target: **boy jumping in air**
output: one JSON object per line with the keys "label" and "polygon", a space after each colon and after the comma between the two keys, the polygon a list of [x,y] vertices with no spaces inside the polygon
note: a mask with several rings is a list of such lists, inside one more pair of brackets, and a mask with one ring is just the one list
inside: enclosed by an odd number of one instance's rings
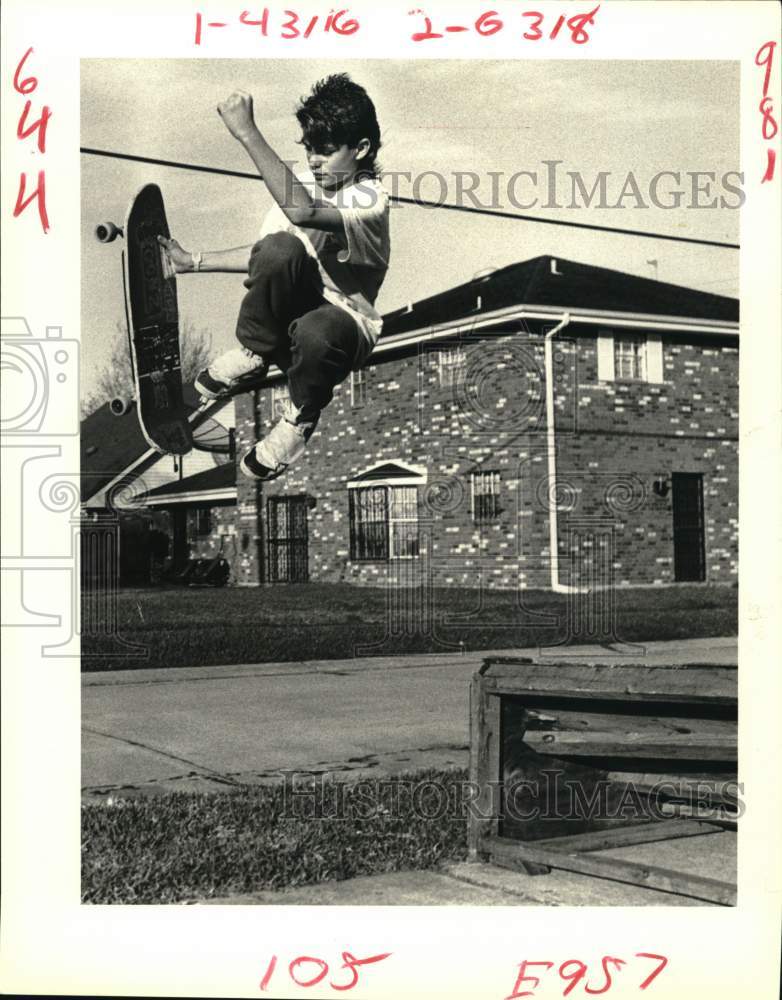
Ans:
{"label": "boy jumping in air", "polygon": [[377,178],[376,157],[381,142],[375,107],[364,89],[340,73],[318,82],[296,111],[310,171],[295,175],[268,144],[254,120],[252,96],[238,90],[217,107],[226,128],[246,150],[276,203],[264,219],[258,243],[224,251],[188,252],[176,240],[159,237],[175,272],[237,271],[248,274],[235,332],[240,345],[215,359],[196,379],[195,388],[204,397],[213,399],[258,387],[272,362],[287,376],[291,403],[274,426],[241,460],[241,472],[256,480],[273,480],[301,456],[322,412],[332,398],[334,388],[366,361],[379,335],[383,321],[373,306],[389,265],[389,199]]}

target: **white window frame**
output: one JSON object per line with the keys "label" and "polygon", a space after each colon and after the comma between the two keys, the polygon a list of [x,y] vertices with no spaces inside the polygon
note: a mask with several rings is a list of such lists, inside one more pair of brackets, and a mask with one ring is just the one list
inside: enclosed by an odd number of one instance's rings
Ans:
{"label": "white window frame", "polygon": [[356,407],[363,406],[367,400],[367,372],[365,368],[361,368],[350,372],[350,386],[351,406]]}
{"label": "white window frame", "polygon": [[[394,484],[390,488],[388,525],[389,529],[389,560],[404,559],[417,559],[420,555],[420,547],[418,507],[419,494],[417,486],[402,486]],[[399,527],[405,525],[415,525],[415,552],[407,553],[396,552]],[[414,512],[407,516],[398,514],[395,510],[400,498],[400,494],[405,494],[407,499],[403,499],[403,509],[412,507]]]}
{"label": "white window frame", "polygon": [[467,354],[462,346],[451,346],[449,347],[441,347],[438,351],[438,375],[440,388],[457,385],[463,381],[467,365]]}
{"label": "white window frame", "polygon": [[[420,555],[420,543],[418,531],[419,520],[418,509],[419,496],[417,483],[401,485],[393,482],[369,482],[349,486],[349,491],[355,495],[365,490],[384,490],[386,494],[386,519],[366,523],[383,523],[387,526],[388,547],[386,555],[377,559],[367,558],[357,559],[361,562],[388,562],[405,559],[417,559]],[[401,529],[405,525],[415,525],[415,552],[398,552],[400,536],[404,534]],[[351,532],[358,532],[360,522],[357,518],[350,527]],[[400,501],[403,509],[412,509],[412,513],[399,514]],[[359,501],[357,495],[354,500],[354,510],[358,509]]]}
{"label": "white window frame", "polygon": [[614,337],[614,360],[615,380],[626,382],[647,382],[647,343],[646,336],[642,334],[622,334]]}
{"label": "white window frame", "polygon": [[[413,524],[420,526],[419,511],[420,492],[418,488],[426,485],[427,471],[425,466],[412,466],[390,459],[386,461],[407,471],[410,475],[375,479],[358,479],[347,482],[348,493],[370,488],[383,488],[387,490],[388,530],[388,551],[385,558],[356,560],[362,562],[388,562],[399,559],[416,559],[420,557],[420,534],[417,553],[395,554],[399,533],[399,526]],[[397,515],[398,499],[393,494],[408,490],[408,502],[415,498],[414,513],[406,515]],[[360,475],[366,475],[374,469],[387,463],[384,462],[363,471]],[[358,522],[350,525],[351,533],[358,530]]]}
{"label": "white window frame", "polygon": [[[597,337],[597,377],[599,382],[619,382],[630,383],[634,382],[660,384],[664,383],[664,359],[662,339],[660,333],[656,331],[633,333],[617,332],[613,330],[600,330]],[[633,365],[635,374],[625,374],[624,363],[627,356],[620,345],[627,345],[631,343],[636,345]]]}

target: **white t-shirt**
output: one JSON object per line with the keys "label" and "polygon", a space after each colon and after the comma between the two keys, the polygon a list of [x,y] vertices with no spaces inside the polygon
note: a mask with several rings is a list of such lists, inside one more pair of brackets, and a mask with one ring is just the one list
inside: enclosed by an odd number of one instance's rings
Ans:
{"label": "white t-shirt", "polygon": [[374,305],[388,267],[390,254],[389,210],[390,205],[388,193],[377,179],[364,179],[330,194],[319,188],[311,172],[303,170],[296,175],[314,197],[330,203],[340,210],[344,225],[345,235],[309,228],[299,227],[290,222],[276,203],[264,218],[259,239],[279,231],[289,232],[302,240],[309,254],[317,260],[323,284],[323,295],[327,301],[347,311],[354,319],[372,347],[382,330],[382,320]]}

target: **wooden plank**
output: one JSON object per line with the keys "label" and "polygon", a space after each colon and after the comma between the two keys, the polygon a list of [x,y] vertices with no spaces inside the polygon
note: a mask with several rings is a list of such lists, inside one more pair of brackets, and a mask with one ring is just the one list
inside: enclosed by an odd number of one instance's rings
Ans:
{"label": "wooden plank", "polygon": [[730,738],[737,742],[737,718],[708,718],[679,715],[665,715],[615,712],[611,713],[588,710],[586,705],[579,710],[571,711],[556,708],[546,711],[527,708],[526,731],[545,732],[654,732],[660,734],[691,735],[698,737],[712,735]]}
{"label": "wooden plank", "polygon": [[722,806],[709,807],[688,805],[679,803],[660,803],[659,808],[660,814],[666,816],[700,820],[719,825],[724,829],[736,831],[738,817],[736,813]]}
{"label": "wooden plank", "polygon": [[690,665],[679,667],[616,664],[552,663],[527,664],[519,662],[492,660],[484,675],[484,682],[493,684],[504,693],[546,693],[574,697],[589,695],[610,699],[628,700],[653,699],[665,702],[684,699],[703,704],[728,704],[737,699],[737,669],[708,665]]}
{"label": "wooden plank", "polygon": [[572,708],[579,704],[588,705],[600,701],[620,706],[655,705],[686,706],[695,713],[698,709],[720,709],[724,711],[735,711],[737,704],[736,696],[711,693],[694,693],[686,691],[659,691],[652,693],[629,690],[619,691],[608,688],[600,682],[589,683],[589,679],[567,678],[568,685],[558,686],[553,678],[546,681],[539,678],[521,679],[489,677],[484,682],[485,688],[498,694],[518,696],[527,700],[530,707],[541,707],[550,713],[558,707]]}
{"label": "wooden plank", "polygon": [[690,802],[723,803],[734,805],[738,802],[738,794],[740,790],[736,781],[731,779],[715,778],[711,776],[700,778],[685,777],[681,775],[623,771],[608,771],[606,777],[610,782],[631,784],[640,792],[647,794],[651,793],[662,798],[679,798],[686,799]]}
{"label": "wooden plank", "polygon": [[646,732],[545,732],[527,731],[523,741],[541,755],[602,757],[663,758],[672,760],[700,760],[732,762],[737,761],[737,746],[735,737],[673,734],[656,735]]}
{"label": "wooden plank", "polygon": [[500,698],[486,691],[481,675],[475,675],[470,687],[470,773],[471,787],[477,790],[477,796],[468,808],[468,848],[470,857],[477,858],[482,838],[498,833],[500,806],[501,747]]}
{"label": "wooden plank", "polygon": [[583,853],[661,841],[723,832],[723,826],[702,822],[679,819],[654,822],[632,827],[623,827],[529,842],[525,842],[536,848],[542,848]]}
{"label": "wooden plank", "polygon": [[489,837],[482,846],[494,864],[516,870],[523,870],[530,862],[548,867],[644,887],[724,905],[736,905],[736,886],[730,883],[653,866],[606,858],[598,858],[588,854],[581,854],[535,847],[527,843],[499,837]]}

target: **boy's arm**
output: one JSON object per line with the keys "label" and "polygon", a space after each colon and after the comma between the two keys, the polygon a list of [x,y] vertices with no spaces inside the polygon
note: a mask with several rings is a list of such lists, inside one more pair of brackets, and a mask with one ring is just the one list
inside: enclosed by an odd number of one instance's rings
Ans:
{"label": "boy's arm", "polygon": [[[198,271],[211,272],[247,272],[252,245],[223,250],[200,252]],[[196,260],[198,255],[186,250],[174,239],[167,239],[158,235],[158,241],[165,250],[176,274],[192,272],[196,270]]]}
{"label": "boy's arm", "polygon": [[218,106],[218,111],[231,134],[243,145],[276,202],[291,223],[303,227],[345,233],[341,213],[337,208],[312,198],[307,188],[280,158],[264,138],[254,122],[252,96],[238,90]]}

